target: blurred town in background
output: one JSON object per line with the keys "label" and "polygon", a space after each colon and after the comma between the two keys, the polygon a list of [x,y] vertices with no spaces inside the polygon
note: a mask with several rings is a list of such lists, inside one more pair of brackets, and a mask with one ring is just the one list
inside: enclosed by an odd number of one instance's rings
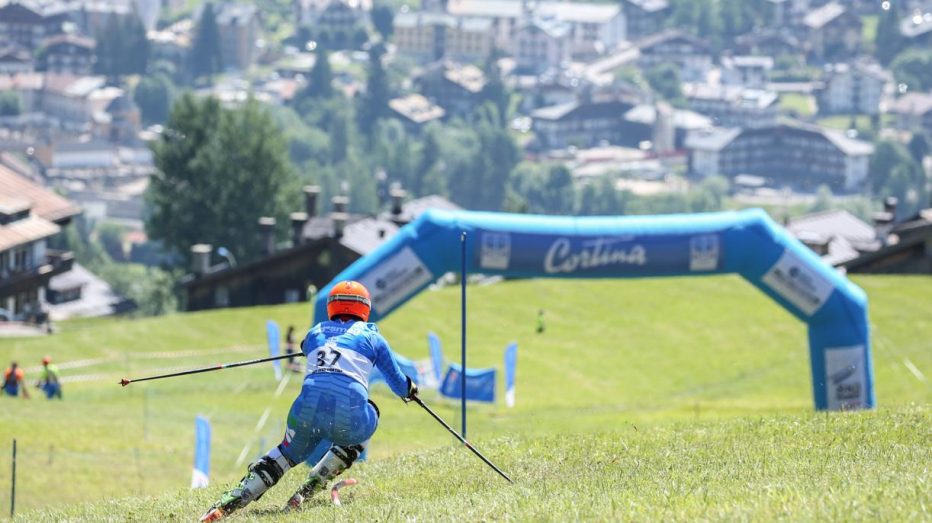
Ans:
{"label": "blurred town in background", "polygon": [[178,0],[0,0],[0,332],[50,332],[62,318],[119,314],[152,315],[175,311],[304,301],[352,261],[376,248],[429,207],[585,216],[697,212],[761,206],[831,265],[848,272],[931,273],[932,269],[932,155],[932,1],[708,0],[623,0],[597,3],[515,0],[261,0],[243,3]]}

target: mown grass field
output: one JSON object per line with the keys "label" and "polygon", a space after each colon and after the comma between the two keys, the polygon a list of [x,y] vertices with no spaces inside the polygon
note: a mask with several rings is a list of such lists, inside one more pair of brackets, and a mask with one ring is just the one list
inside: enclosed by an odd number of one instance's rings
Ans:
{"label": "mown grass field", "polygon": [[[928,375],[932,364],[932,277],[855,277],[870,297],[878,410],[851,414],[813,413],[805,326],[737,277],[609,281],[524,281],[470,288],[469,366],[501,366],[502,350],[511,340],[519,343],[517,406],[478,406],[470,409],[469,439],[518,481],[509,487],[415,405],[404,405],[380,385],[372,389],[383,415],[367,463],[351,470],[362,484],[346,489],[342,511],[321,502],[299,516],[283,516],[276,511],[300,481],[303,470],[294,471],[275,489],[236,520],[291,521],[321,518],[336,520],[775,520],[930,520],[932,440]],[[252,367],[120,387],[119,377],[263,356],[265,320],[307,326],[308,304],[179,315],[136,321],[106,320],[64,324],[61,333],[45,339],[0,340],[0,357],[32,368],[46,352],[61,362],[93,359],[84,366],[63,369],[65,376],[89,375],[97,380],[66,383],[64,402],[8,400],[0,411],[0,443],[18,439],[17,520],[193,520],[245,467],[235,463],[246,445],[248,460],[278,442],[287,408],[300,386],[293,378],[278,397],[271,369]],[[458,359],[459,299],[457,287],[422,294],[380,325],[395,350],[414,360],[427,358],[426,333],[433,330],[442,338],[447,358]],[[207,415],[213,424],[212,487],[189,491],[195,415]],[[9,507],[9,450],[0,453],[0,513]],[[422,396],[456,427],[460,426],[457,405],[427,392]],[[546,333],[534,333],[537,309],[546,309]]]}

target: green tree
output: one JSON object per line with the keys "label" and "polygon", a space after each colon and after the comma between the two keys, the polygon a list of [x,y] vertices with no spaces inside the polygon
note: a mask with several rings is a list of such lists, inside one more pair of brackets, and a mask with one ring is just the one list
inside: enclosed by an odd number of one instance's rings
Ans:
{"label": "green tree", "polygon": [[511,95],[503,80],[500,68],[496,58],[498,53],[492,52],[487,59],[484,68],[484,72],[487,80],[479,94],[479,99],[483,102],[487,102],[492,103],[495,107],[498,115],[497,124],[501,127],[507,127],[509,118]]}
{"label": "green tree", "polygon": [[921,165],[925,156],[927,156],[930,152],[930,146],[926,137],[923,133],[915,133],[911,139],[907,147],[913,159]]}
{"label": "green tree", "polygon": [[358,113],[360,131],[371,137],[377,120],[388,115],[388,103],[390,99],[390,90],[382,58],[385,52],[381,45],[373,45],[369,52],[369,64],[367,72],[366,92],[360,97],[360,105]]}
{"label": "green tree", "polygon": [[815,200],[808,210],[811,213],[826,211],[832,208],[833,200],[834,196],[831,188],[824,184],[821,184],[817,189]]}
{"label": "green tree", "polygon": [[751,28],[753,21],[746,10],[744,0],[719,0],[719,6],[722,34],[727,39],[732,39],[736,36],[748,32]]}
{"label": "green tree", "polygon": [[189,57],[191,74],[196,78],[213,75],[221,70],[221,55],[219,31],[216,20],[213,4],[209,2],[204,5],[196,30],[193,44]]}
{"label": "green tree", "polygon": [[920,164],[913,159],[908,150],[900,144],[890,141],[881,141],[876,145],[875,153],[870,162],[869,177],[874,194],[884,197],[889,196],[898,197],[900,204],[897,209],[898,215],[903,216],[916,211],[928,202],[928,193],[926,176]]}
{"label": "green tree", "polygon": [[665,62],[654,67],[647,71],[646,75],[646,79],[653,90],[666,100],[681,106],[684,101],[678,69],[673,63]]}
{"label": "green tree", "polygon": [[147,124],[159,124],[166,121],[170,110],[174,88],[171,79],[159,73],[158,75],[143,77],[136,86],[134,92],[134,101],[139,106],[143,122]]}
{"label": "green tree", "polygon": [[330,154],[330,162],[334,164],[344,161],[349,155],[350,145],[349,138],[350,132],[349,127],[350,123],[345,114],[338,116],[334,119],[330,128],[330,137],[331,141]]}
{"label": "green tree", "polygon": [[376,30],[381,36],[383,41],[388,41],[393,33],[394,12],[389,5],[380,2],[374,5],[371,12],[371,21]]}
{"label": "green tree", "polygon": [[[572,214],[576,203],[576,193],[571,174],[565,166],[561,165],[545,166],[523,163],[514,170],[511,185],[512,191],[523,199],[523,206],[526,212],[544,214]],[[584,188],[580,197],[580,214],[596,214],[598,204],[596,196],[592,191]]]}
{"label": "green tree", "polygon": [[0,116],[17,116],[21,114],[23,109],[20,96],[16,92],[10,91],[0,92]]}
{"label": "green tree", "polygon": [[308,83],[300,94],[300,99],[329,98],[334,94],[333,85],[333,77],[329,52],[324,46],[318,46],[314,64],[310,70]]}
{"label": "green tree", "polygon": [[876,57],[885,65],[890,63],[905,46],[906,42],[900,31],[900,18],[896,0],[884,3],[888,8],[881,11],[877,24],[875,39]]}
{"label": "green tree", "polygon": [[190,260],[190,245],[201,242],[226,246],[240,260],[252,260],[261,248],[258,233],[253,235],[259,216],[276,216],[283,222],[287,211],[293,209],[297,183],[289,166],[285,140],[272,118],[252,99],[238,109],[224,109],[215,98],[198,99],[187,93],[175,103],[162,138],[152,145],[157,173],[152,177],[146,195],[149,212],[146,222],[146,230],[151,238],[163,241],[167,248]]}
{"label": "green tree", "polygon": [[96,60],[95,65],[95,71],[99,74],[111,76],[120,76],[145,73],[147,67],[149,54],[149,43],[144,26],[138,16],[120,17],[112,14],[108,19],[104,32],[98,38],[95,49]]}
{"label": "green tree", "polygon": [[430,124],[425,131],[420,154],[411,179],[408,185],[408,190],[415,196],[422,196],[426,194],[425,189],[429,178],[437,168],[438,164],[441,160],[441,153],[438,135],[442,131],[442,127],[438,124]]}
{"label": "green tree", "polygon": [[906,84],[911,91],[926,91],[932,89],[932,50],[919,48],[909,48],[898,54],[891,64],[891,69],[896,80],[900,83]]}
{"label": "green tree", "polygon": [[714,176],[705,179],[689,193],[688,197],[689,203],[689,211],[694,212],[709,212],[722,210],[730,187],[728,179],[722,176]]}

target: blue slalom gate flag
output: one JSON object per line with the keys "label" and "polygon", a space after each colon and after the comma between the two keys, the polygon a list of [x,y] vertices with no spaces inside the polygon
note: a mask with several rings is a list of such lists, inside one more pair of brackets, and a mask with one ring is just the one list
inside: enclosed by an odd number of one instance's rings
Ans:
{"label": "blue slalom gate flag", "polygon": [[513,343],[506,347],[504,357],[505,391],[505,402],[507,407],[513,407],[515,403],[516,362],[517,358],[517,344]]}
{"label": "blue slalom gate flag", "polygon": [[[466,400],[494,403],[495,399],[496,368],[474,369],[467,368],[466,375]],[[451,362],[440,388],[440,393],[444,396],[456,399],[461,398],[462,390],[461,380],[463,375],[461,366]]]}
{"label": "blue slalom gate flag", "polygon": [[203,488],[208,486],[209,480],[210,457],[211,447],[211,426],[209,421],[204,416],[197,416],[195,428],[195,447],[194,464],[191,484],[191,488]]}
{"label": "blue slalom gate flag", "polygon": [[428,336],[429,347],[431,362],[433,370],[433,376],[437,384],[441,383],[443,375],[444,358],[442,352],[440,341],[437,335],[431,332]]}
{"label": "blue slalom gate flag", "polygon": [[[269,349],[270,357],[274,357],[280,355],[280,330],[276,322],[272,320],[267,320],[266,327],[266,331]],[[276,381],[280,381],[282,377],[281,363],[279,359],[272,362],[275,375]]]}

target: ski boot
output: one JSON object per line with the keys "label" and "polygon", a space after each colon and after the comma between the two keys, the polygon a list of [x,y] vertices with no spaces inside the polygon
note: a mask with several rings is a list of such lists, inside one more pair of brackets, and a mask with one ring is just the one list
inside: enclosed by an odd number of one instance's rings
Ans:
{"label": "ski boot", "polygon": [[287,512],[299,509],[303,502],[319,492],[325,489],[328,483],[348,469],[365,449],[368,444],[368,440],[362,444],[345,446],[334,445],[313,468],[302,485],[289,500],[283,510]]}
{"label": "ski boot", "polygon": [[205,523],[217,521],[244,507],[253,501],[260,499],[267,490],[278,482],[284,473],[283,467],[273,458],[266,456],[249,466],[247,475],[243,477],[237,486],[223,494],[220,499],[206,511],[199,521]]}
{"label": "ski boot", "polygon": [[298,510],[306,499],[308,499],[318,492],[324,490],[328,481],[320,476],[312,475],[304,482],[288,501],[283,511],[288,512]]}

